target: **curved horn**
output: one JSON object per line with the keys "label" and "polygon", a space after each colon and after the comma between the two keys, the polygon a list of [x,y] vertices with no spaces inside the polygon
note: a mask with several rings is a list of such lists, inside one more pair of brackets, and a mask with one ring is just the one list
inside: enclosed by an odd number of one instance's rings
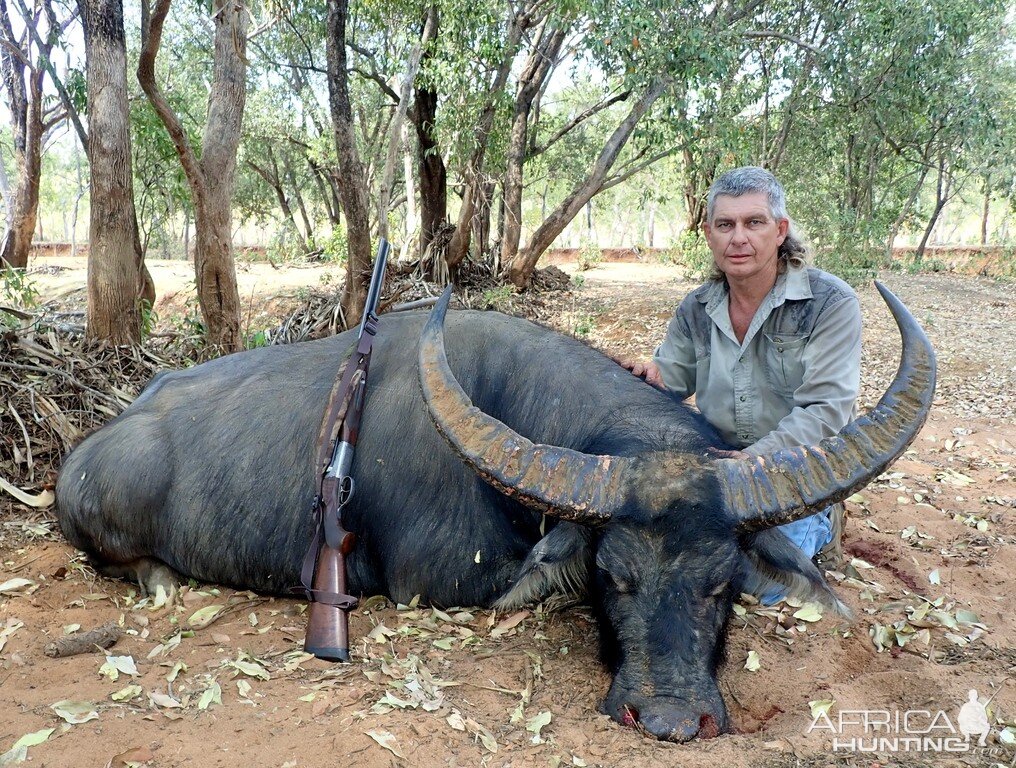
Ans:
{"label": "curved horn", "polygon": [[631,460],[625,458],[584,454],[570,449],[533,443],[501,422],[476,408],[457,382],[448,365],[443,339],[443,324],[451,293],[450,286],[433,309],[422,334],[419,357],[420,379],[423,396],[435,425],[459,456],[486,481],[504,493],[547,514],[576,522],[590,524],[606,522],[622,502],[624,494],[623,474]]}
{"label": "curved horn", "polygon": [[882,473],[913,441],[928,415],[934,394],[936,373],[934,352],[928,338],[902,302],[877,280],[875,285],[890,308],[902,335],[901,361],[895,379],[872,411],[848,424],[836,435],[822,440],[817,446],[789,448],[748,461],[725,459],[715,462],[728,507],[739,519],[739,527],[746,530],[758,530],[788,523],[815,513],[829,505],[844,499]]}

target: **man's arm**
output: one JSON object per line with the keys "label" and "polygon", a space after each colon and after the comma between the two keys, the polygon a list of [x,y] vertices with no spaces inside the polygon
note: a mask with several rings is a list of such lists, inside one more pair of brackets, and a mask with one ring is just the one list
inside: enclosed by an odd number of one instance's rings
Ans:
{"label": "man's arm", "polygon": [[654,353],[651,364],[655,367],[664,388],[685,399],[696,391],[696,358],[694,345],[686,319],[682,315],[680,306],[670,322],[664,340]]}
{"label": "man's arm", "polygon": [[850,297],[824,312],[809,339],[804,351],[804,374],[802,384],[794,393],[795,408],[779,422],[775,430],[744,450],[754,456],[768,454],[785,447],[817,444],[821,439],[835,434],[851,420],[859,389],[861,345],[861,313],[857,297]]}

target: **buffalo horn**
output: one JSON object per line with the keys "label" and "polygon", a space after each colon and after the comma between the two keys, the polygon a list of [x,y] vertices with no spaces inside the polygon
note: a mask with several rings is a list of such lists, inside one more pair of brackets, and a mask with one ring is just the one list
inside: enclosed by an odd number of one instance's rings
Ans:
{"label": "buffalo horn", "polygon": [[822,440],[817,446],[788,448],[747,461],[723,459],[715,463],[728,507],[737,516],[741,530],[761,530],[801,519],[847,497],[881,474],[913,441],[928,415],[934,394],[936,373],[934,352],[926,335],[901,301],[877,281],[876,286],[892,312],[902,336],[902,355],[896,377],[873,410],[845,426],[838,434]]}
{"label": "buffalo horn", "polygon": [[603,524],[620,505],[623,495],[623,474],[630,461],[624,458],[586,454],[566,448],[536,444],[475,407],[457,382],[448,364],[443,337],[443,324],[451,294],[450,286],[433,309],[421,338],[419,365],[423,396],[435,425],[459,456],[492,486],[527,505],[549,515],[584,524]]}

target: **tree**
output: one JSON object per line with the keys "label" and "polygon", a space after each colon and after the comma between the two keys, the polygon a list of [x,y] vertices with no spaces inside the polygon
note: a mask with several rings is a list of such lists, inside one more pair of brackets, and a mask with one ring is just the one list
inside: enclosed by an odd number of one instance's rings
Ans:
{"label": "tree", "polygon": [[14,187],[7,198],[7,227],[0,248],[0,265],[5,263],[16,268],[26,268],[38,214],[42,147],[45,136],[52,127],[65,118],[58,104],[45,110],[43,88],[48,58],[56,37],[61,31],[50,6],[46,5],[47,38],[37,42],[31,33],[40,20],[41,12],[23,19],[24,27],[20,35],[16,35],[13,29],[6,0],[0,0],[0,67],[13,132],[16,175]]}
{"label": "tree", "polygon": [[136,342],[141,338],[141,301],[154,302],[154,287],[143,262],[134,204],[126,74],[126,49],[121,0],[78,0],[84,28],[86,49],[89,135],[88,148],[91,197],[88,287],[87,336],[117,344]]}
{"label": "tree", "polygon": [[158,0],[153,11],[147,0],[142,6],[142,47],[138,67],[138,80],[172,139],[190,187],[195,215],[195,268],[198,299],[206,326],[207,340],[213,351],[228,353],[243,349],[243,340],[240,331],[240,307],[233,256],[231,216],[236,170],[236,161],[246,96],[246,53],[249,12],[240,0],[213,0],[212,17],[215,29],[212,79],[209,90],[207,115],[200,156],[196,155],[184,128],[156,81],[156,60],[161,43],[163,30],[172,0]]}
{"label": "tree", "polygon": [[337,154],[342,207],[347,226],[348,257],[346,271],[346,279],[340,301],[348,327],[357,322],[361,315],[370,278],[371,248],[367,186],[357,144],[349,88],[346,48],[346,32],[348,13],[348,0],[329,0],[327,22],[327,65],[329,98]]}

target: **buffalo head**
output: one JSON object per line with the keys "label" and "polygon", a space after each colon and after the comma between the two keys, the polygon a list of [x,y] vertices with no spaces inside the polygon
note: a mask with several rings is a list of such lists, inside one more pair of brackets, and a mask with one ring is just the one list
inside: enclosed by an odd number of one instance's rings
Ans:
{"label": "buffalo head", "polygon": [[532,551],[503,605],[517,602],[535,594],[534,581],[556,579],[586,584],[600,620],[603,654],[614,676],[602,709],[622,724],[642,727],[659,738],[679,741],[716,735],[728,727],[727,714],[715,679],[733,599],[742,591],[755,591],[774,582],[845,611],[813,564],[774,527],[809,515],[842,500],[878,476],[913,441],[930,408],[935,382],[934,354],[924,333],[902,303],[881,285],[877,285],[898,323],[904,343],[898,375],[874,409],[819,445],[789,449],[746,461],[666,450],[632,455],[595,455],[555,446],[536,444],[475,407],[452,375],[445,354],[442,327],[451,292],[445,293],[424,330],[420,348],[420,383],[433,421],[459,456],[492,486],[561,522]]}

